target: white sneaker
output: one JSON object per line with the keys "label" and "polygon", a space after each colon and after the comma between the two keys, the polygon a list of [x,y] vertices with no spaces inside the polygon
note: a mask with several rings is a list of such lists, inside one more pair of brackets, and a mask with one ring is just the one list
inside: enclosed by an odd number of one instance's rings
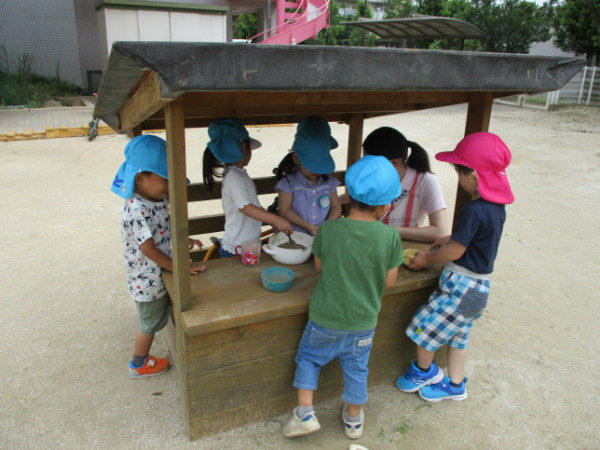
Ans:
{"label": "white sneaker", "polygon": [[355,422],[350,422],[346,420],[346,416],[347,406],[344,406],[342,417],[344,423],[345,429],[345,434],[347,438],[352,439],[358,439],[362,436],[363,432],[364,418],[364,412],[362,408],[361,408],[359,416],[359,421]]}
{"label": "white sneaker", "polygon": [[292,417],[284,427],[283,430],[284,436],[288,438],[296,437],[306,435],[320,430],[321,428],[318,420],[314,411],[308,413],[300,419],[296,415],[297,407],[293,411]]}

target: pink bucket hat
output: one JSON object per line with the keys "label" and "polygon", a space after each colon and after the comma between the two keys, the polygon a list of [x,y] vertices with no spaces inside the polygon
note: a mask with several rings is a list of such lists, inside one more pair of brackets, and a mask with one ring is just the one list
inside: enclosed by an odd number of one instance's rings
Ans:
{"label": "pink bucket hat", "polygon": [[475,171],[477,175],[479,193],[484,200],[500,204],[510,204],[515,200],[505,170],[511,162],[511,153],[507,146],[497,135],[487,132],[479,132],[468,135],[461,140],[453,151],[436,153],[435,158],[440,161],[463,165]]}

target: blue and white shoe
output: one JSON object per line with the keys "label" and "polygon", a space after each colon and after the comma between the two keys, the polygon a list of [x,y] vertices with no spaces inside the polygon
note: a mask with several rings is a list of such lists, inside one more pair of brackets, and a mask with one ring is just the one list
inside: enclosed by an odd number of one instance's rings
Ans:
{"label": "blue and white shoe", "polygon": [[290,438],[306,435],[320,430],[321,427],[314,411],[312,411],[306,414],[300,419],[297,415],[297,408],[295,408],[292,414],[292,417],[282,430],[285,437]]}
{"label": "blue and white shoe", "polygon": [[428,385],[438,383],[443,380],[444,376],[443,372],[433,361],[427,372],[422,372],[416,365],[414,361],[411,361],[410,367],[408,368],[407,372],[396,380],[396,385],[401,391],[409,393],[415,392]]}
{"label": "blue and white shoe", "polygon": [[465,385],[467,378],[464,378],[459,387],[450,386],[450,380],[447,375],[441,382],[424,387],[419,391],[419,395],[425,400],[429,402],[438,402],[442,400],[448,399],[456,401],[462,401],[467,399],[467,393]]}

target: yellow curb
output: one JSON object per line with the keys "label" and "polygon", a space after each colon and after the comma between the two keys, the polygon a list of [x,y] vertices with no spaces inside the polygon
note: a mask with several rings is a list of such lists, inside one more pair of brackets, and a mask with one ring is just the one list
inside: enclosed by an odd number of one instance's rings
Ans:
{"label": "yellow curb", "polygon": [[[73,127],[70,128],[63,125],[58,128],[54,128],[49,126],[45,127],[45,131],[39,131],[27,130],[22,132],[18,132],[14,130],[9,131],[5,133],[0,133],[0,142],[18,141],[27,140],[35,140],[49,138],[53,138],[76,137],[87,136],[89,132],[89,126]],[[117,134],[110,126],[100,126],[98,129],[98,135],[104,135]]]}

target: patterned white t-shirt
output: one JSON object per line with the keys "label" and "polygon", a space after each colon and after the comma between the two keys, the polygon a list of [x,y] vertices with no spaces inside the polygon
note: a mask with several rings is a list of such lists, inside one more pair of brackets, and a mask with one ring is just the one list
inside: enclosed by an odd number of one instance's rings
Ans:
{"label": "patterned white t-shirt", "polygon": [[156,247],[168,256],[172,257],[169,212],[169,203],[166,197],[161,202],[152,202],[135,193],[132,197],[126,200],[122,209],[121,224],[121,234],[124,245],[124,256],[129,294],[137,301],[148,302],[161,298],[167,291],[162,278],[162,268],[142,253],[140,245],[149,239],[153,240]]}

